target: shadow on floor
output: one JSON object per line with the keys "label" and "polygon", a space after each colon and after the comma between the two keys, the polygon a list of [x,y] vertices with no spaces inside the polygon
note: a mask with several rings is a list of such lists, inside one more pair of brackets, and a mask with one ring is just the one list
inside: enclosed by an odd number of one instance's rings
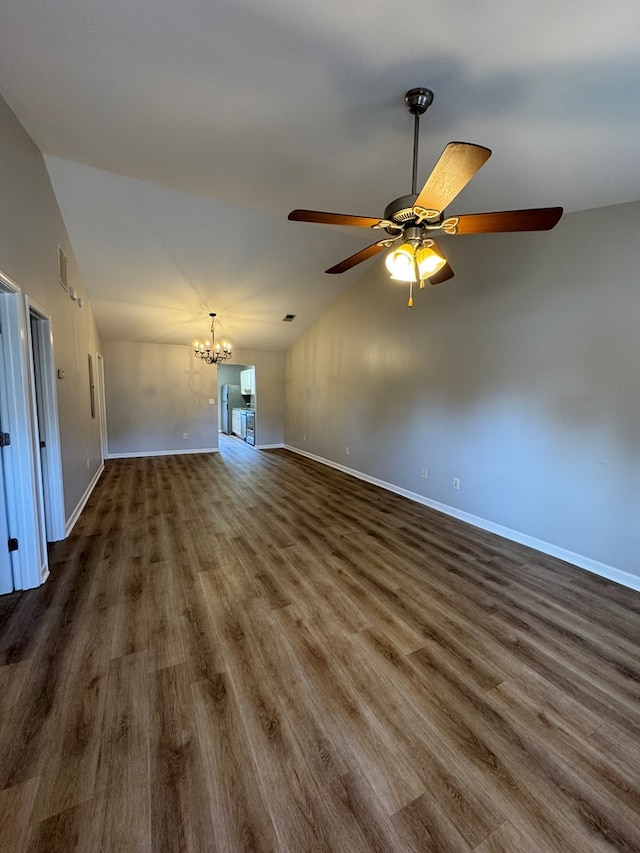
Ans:
{"label": "shadow on floor", "polygon": [[18,590],[11,593],[0,596],[0,628],[1,628],[9,616],[22,594],[22,590]]}

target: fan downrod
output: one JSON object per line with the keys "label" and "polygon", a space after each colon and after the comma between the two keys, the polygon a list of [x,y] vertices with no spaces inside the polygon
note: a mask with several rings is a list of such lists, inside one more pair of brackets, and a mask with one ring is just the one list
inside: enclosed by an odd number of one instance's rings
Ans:
{"label": "fan downrod", "polygon": [[409,90],[406,94],[404,99],[408,109],[412,115],[423,115],[426,111],[433,101],[433,92],[429,89],[421,87],[417,87]]}
{"label": "fan downrod", "polygon": [[433,101],[433,92],[427,88],[421,87],[416,87],[407,92],[404,99],[409,111],[414,117],[413,169],[412,170],[412,194],[417,194],[417,174],[418,158],[419,126],[420,116],[424,114]]}

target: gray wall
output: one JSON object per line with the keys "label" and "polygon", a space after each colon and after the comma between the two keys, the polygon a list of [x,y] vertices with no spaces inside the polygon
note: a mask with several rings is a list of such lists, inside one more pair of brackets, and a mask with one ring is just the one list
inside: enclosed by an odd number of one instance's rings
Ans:
{"label": "gray wall", "polygon": [[[64,369],[66,377],[57,384],[66,518],[70,518],[101,464],[99,420],[90,418],[87,357],[101,348],[97,330],[42,155],[4,101],[0,98],[0,268],[51,316],[55,351],[56,367]],[[85,301],[81,310],[58,283],[57,264],[57,244],[62,245],[68,257],[69,282]]]}
{"label": "gray wall", "polygon": [[[109,341],[104,344],[105,375],[108,442],[110,455],[170,453],[217,449],[218,443],[217,368],[194,358],[192,347],[117,341]],[[257,444],[282,444],[284,417],[284,354],[247,350],[234,351],[234,363],[256,365],[257,399],[256,408]],[[209,405],[209,399],[216,399],[215,405]]]}
{"label": "gray wall", "polygon": [[[217,398],[215,369],[194,357],[191,347],[158,344],[106,341],[104,351],[107,424],[109,455],[140,453],[185,452],[196,450],[211,450],[217,448]],[[216,399],[216,405],[209,405],[209,399]]]}
{"label": "gray wall", "polygon": [[[593,561],[640,577],[640,336],[637,327],[640,316],[639,251],[640,203],[566,215],[554,231],[544,234],[513,234],[443,238],[441,242],[457,275],[452,281],[417,294],[413,310],[406,307],[406,291],[386,278],[382,261],[375,263],[287,353],[285,443],[435,501]],[[461,490],[452,490],[452,477],[460,477]]]}
{"label": "gray wall", "polygon": [[254,365],[256,373],[256,445],[260,447],[282,445],[284,440],[285,402],[285,353],[247,349],[240,349],[234,352],[234,361],[248,365]]}

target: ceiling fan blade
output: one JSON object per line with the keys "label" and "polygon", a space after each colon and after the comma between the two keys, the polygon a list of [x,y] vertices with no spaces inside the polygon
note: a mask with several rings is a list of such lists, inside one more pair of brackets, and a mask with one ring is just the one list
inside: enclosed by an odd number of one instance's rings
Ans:
{"label": "ceiling fan blade", "polygon": [[440,270],[428,279],[430,285],[437,285],[446,281],[454,277],[454,273],[448,262],[440,269]]}
{"label": "ceiling fan blade", "polygon": [[364,217],[353,215],[330,213],[318,211],[297,209],[290,212],[287,220],[294,221],[299,221],[322,224],[328,224],[361,227],[373,227],[381,223],[379,218]]}
{"label": "ceiling fan blade", "polygon": [[[434,274],[427,279],[431,285],[436,285],[444,282],[454,277],[454,272],[447,261],[444,266]],[[439,245],[433,239],[432,243],[432,247],[437,254],[444,258],[445,256]]]}
{"label": "ceiling fan blade", "polygon": [[382,251],[388,248],[388,245],[378,243],[374,243],[330,268],[324,271],[329,274],[336,274],[344,272],[352,268],[358,264],[372,257]]}
{"label": "ceiling fan blade", "polygon": [[563,207],[551,207],[532,209],[463,215],[451,218],[458,220],[455,230],[448,233],[467,234],[524,231],[531,231],[550,230],[556,225],[563,213]]}
{"label": "ceiling fan blade", "polygon": [[417,198],[414,206],[439,213],[444,210],[467,184],[491,155],[491,150],[482,146],[461,142],[451,142],[445,148]]}

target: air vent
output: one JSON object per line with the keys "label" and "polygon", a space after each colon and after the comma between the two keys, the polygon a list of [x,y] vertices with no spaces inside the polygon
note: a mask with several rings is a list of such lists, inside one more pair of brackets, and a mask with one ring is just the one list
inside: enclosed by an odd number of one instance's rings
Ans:
{"label": "air vent", "polygon": [[58,276],[59,284],[68,292],[67,263],[67,257],[64,251],[60,245],[58,245]]}
{"label": "air vent", "polygon": [[287,314],[283,317],[282,321],[285,322],[293,322],[293,321],[297,315],[293,314]]}

